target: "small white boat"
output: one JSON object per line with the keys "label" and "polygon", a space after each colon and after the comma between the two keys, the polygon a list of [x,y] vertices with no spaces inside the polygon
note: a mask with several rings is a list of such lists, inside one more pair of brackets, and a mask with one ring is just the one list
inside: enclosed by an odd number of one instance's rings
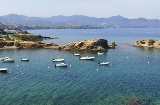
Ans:
{"label": "small white boat", "polygon": [[3,60],[2,59],[3,63],[7,63],[14,62],[14,59],[10,58],[8,58]]}
{"label": "small white boat", "polygon": [[8,68],[0,68],[0,72],[5,73],[8,71]]}
{"label": "small white boat", "polygon": [[10,57],[0,57],[0,60],[8,59]]}
{"label": "small white boat", "polygon": [[76,56],[80,56],[80,54],[79,53],[75,53],[72,55]]}
{"label": "small white boat", "polygon": [[99,52],[96,54],[101,55],[105,54],[103,53],[105,52]]}
{"label": "small white boat", "polygon": [[99,62],[98,65],[109,65],[109,62]]}
{"label": "small white boat", "polygon": [[58,59],[60,58],[56,59],[52,59],[53,62],[64,62],[64,59]]}
{"label": "small white boat", "polygon": [[24,58],[22,59],[20,60],[22,61],[29,61],[29,59]]}
{"label": "small white boat", "polygon": [[55,67],[67,67],[68,65],[64,63],[58,63],[60,64],[55,64]]}
{"label": "small white boat", "polygon": [[78,59],[83,60],[94,60],[95,57],[90,57],[86,56],[88,57],[81,57]]}

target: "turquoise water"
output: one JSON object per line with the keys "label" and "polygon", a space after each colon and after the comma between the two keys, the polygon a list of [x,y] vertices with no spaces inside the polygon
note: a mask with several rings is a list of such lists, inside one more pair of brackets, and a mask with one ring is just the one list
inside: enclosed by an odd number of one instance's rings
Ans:
{"label": "turquoise water", "polygon": [[[85,61],[79,60],[78,56],[73,56],[73,51],[61,51],[50,49],[34,49],[12,50],[1,50],[0,55],[3,55],[11,57],[15,59],[15,63],[4,63],[0,62],[0,67],[7,67],[9,70],[7,74],[0,74],[0,105],[126,105],[125,103],[130,99],[138,99],[145,100],[145,102],[139,105],[160,105],[160,49],[152,49],[132,47],[119,44],[116,49],[112,49],[108,50],[105,55],[99,55],[95,52],[77,52],[85,56],[93,56],[97,59],[94,61]],[[96,36],[95,33],[101,33],[108,31],[106,30],[43,30],[30,30],[34,33],[45,33],[50,32],[47,34],[54,37],[59,34],[60,39],[56,39],[56,42],[61,43],[67,43],[71,40],[76,41],[85,38],[86,34],[91,34],[86,38],[91,39],[97,37],[97,38],[105,36]],[[131,38],[136,41],[136,35],[141,39],[149,37],[159,39],[160,34],[158,29],[131,29],[121,30],[120,29],[115,32],[110,31],[110,33],[107,37],[110,39],[116,39],[113,41],[120,43],[132,43]],[[66,68],[54,68],[55,63],[51,61],[54,58],[59,58],[57,57],[64,58],[69,66]],[[99,61],[109,61],[111,65],[105,66],[98,66]],[[132,33],[132,30],[137,30],[136,34],[130,38],[130,35],[125,35],[127,33]],[[28,62],[21,62],[21,58],[28,58],[31,60]],[[76,36],[77,37],[71,37],[77,32],[78,36],[82,35],[80,39]],[[123,35],[123,33],[117,34],[120,32],[124,32],[125,37],[121,38],[116,36]],[[65,34],[67,38],[63,39]],[[150,35],[148,34],[149,30],[151,32]],[[142,33],[142,35],[138,36],[139,33]],[[113,33],[117,33],[115,35],[114,37]],[[56,32],[51,34],[52,31]],[[47,41],[50,42],[51,40]]]}

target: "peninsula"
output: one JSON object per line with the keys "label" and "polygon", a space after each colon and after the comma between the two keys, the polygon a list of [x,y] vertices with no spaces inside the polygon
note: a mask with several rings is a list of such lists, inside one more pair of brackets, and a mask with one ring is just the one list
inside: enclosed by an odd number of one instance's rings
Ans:
{"label": "peninsula", "polygon": [[35,35],[25,32],[27,33],[21,33],[7,34],[0,38],[0,49],[16,49],[33,48],[50,48],[58,50],[80,50],[97,51],[105,51],[110,48],[115,48],[116,45],[114,41],[114,44],[113,42],[111,47],[109,47],[108,42],[106,39],[97,39],[87,40],[76,42],[71,43],[66,45],[60,45],[53,43],[48,44],[46,43],[41,43],[41,41],[47,38],[50,38],[48,37],[43,37],[40,35]]}

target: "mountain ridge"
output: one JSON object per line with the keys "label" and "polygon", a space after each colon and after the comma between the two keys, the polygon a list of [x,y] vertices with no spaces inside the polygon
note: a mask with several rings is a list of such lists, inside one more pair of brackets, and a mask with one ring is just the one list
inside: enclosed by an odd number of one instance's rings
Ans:
{"label": "mountain ridge", "polygon": [[129,19],[119,15],[110,17],[108,18],[100,18],[92,17],[81,15],[63,16],[63,15],[47,17],[31,17],[23,15],[13,14],[7,14],[9,15],[0,16],[0,22],[8,23],[13,24],[31,25],[51,26],[65,26],[69,25],[74,26],[82,25],[99,26],[109,27],[109,26],[126,27],[160,27],[160,20],[158,19],[149,19],[143,18]]}

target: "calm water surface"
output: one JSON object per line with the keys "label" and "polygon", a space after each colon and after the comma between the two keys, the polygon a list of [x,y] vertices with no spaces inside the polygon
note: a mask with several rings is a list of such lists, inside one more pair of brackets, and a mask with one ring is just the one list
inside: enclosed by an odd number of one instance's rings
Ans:
{"label": "calm water surface", "polygon": [[27,31],[34,34],[38,34],[44,36],[49,36],[54,38],[56,37],[60,39],[56,40],[48,40],[43,42],[54,43],[52,42],[59,44],[67,44],[75,41],[79,41],[83,40],[92,39],[100,38],[107,39],[109,43],[111,43],[115,41],[117,43],[125,43],[132,44],[136,42],[137,40],[142,39],[146,39],[151,38],[156,39],[160,39],[160,29],[158,28],[145,28],[141,29],[137,28],[127,28],[129,29],[124,28],[120,29],[119,28],[117,29],[81,29],[67,29],[61,30],[57,29],[39,30],[29,30]]}
{"label": "calm water surface", "polygon": [[[126,46],[118,44],[117,48],[108,50],[105,55],[99,55],[95,52],[77,52],[85,56],[93,56],[97,59],[94,61],[80,61],[78,56],[73,56],[73,51],[61,51],[50,49],[34,49],[12,50],[1,50],[0,55],[3,55],[11,57],[15,59],[15,63],[4,63],[0,62],[0,67],[7,67],[9,70],[7,74],[0,74],[0,105],[124,105],[131,100],[138,99],[144,102],[139,105],[160,105],[160,50],[158,49],[137,48],[137,47]],[[149,38],[158,39],[160,38],[160,29],[104,29],[102,30],[29,30],[29,32],[36,34],[40,34],[44,36],[58,37],[59,39],[50,40],[46,40],[46,42],[51,43],[66,44],[71,42],[80,40],[98,38],[102,38],[107,39],[110,44],[113,40],[117,43],[126,43],[133,44],[136,40],[141,39]],[[55,63],[51,61],[54,58],[59,58],[57,57],[64,58],[66,62],[69,66],[66,68],[54,68]],[[98,66],[99,61],[109,61],[111,65],[105,66]],[[28,62],[21,62],[21,58],[28,58],[31,60]]]}

